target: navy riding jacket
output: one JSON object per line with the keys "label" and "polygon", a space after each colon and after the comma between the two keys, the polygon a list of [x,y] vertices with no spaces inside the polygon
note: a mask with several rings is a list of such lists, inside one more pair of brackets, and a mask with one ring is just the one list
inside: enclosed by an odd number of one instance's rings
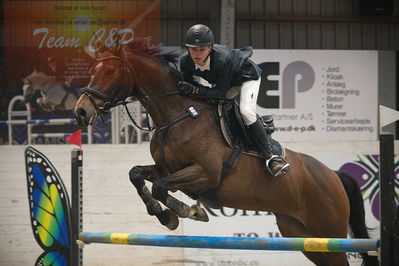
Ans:
{"label": "navy riding jacket", "polygon": [[[249,59],[253,52],[252,47],[245,47],[241,49],[233,49],[222,45],[214,44],[210,56],[210,70],[201,71],[200,69],[195,69],[195,64],[188,53],[187,51],[180,57],[180,69],[183,73],[187,81],[196,86],[201,88],[204,92],[205,96],[212,98],[221,98],[225,97],[227,91],[232,87],[242,85],[243,82],[250,80],[256,80],[260,78],[261,74],[261,70],[253,61]],[[203,79],[207,82],[200,82],[197,81]]]}

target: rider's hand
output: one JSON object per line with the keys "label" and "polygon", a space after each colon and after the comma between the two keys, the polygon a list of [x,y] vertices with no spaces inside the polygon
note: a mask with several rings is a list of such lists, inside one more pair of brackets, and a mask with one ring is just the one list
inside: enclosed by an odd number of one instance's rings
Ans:
{"label": "rider's hand", "polygon": [[190,83],[182,81],[181,81],[177,83],[177,88],[182,95],[187,95],[198,94],[198,88],[193,85]]}

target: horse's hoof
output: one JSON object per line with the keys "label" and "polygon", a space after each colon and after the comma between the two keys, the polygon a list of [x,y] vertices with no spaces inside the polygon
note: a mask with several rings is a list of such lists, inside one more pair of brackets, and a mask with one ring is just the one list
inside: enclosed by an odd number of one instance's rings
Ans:
{"label": "horse's hoof", "polygon": [[194,220],[205,222],[208,222],[209,220],[209,218],[205,210],[198,205],[196,204],[194,205],[192,205],[191,208],[190,215],[187,217]]}
{"label": "horse's hoof", "polygon": [[168,222],[165,224],[164,224],[167,228],[171,230],[175,230],[178,226],[179,224],[179,220],[176,214],[168,209],[167,209],[162,212],[168,217]]}

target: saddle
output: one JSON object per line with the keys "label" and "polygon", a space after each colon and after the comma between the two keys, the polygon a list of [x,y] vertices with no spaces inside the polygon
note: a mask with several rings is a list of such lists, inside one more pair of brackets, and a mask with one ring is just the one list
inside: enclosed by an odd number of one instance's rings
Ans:
{"label": "saddle", "polygon": [[[230,147],[235,148],[241,147],[241,151],[246,154],[258,157],[265,158],[255,141],[252,137],[247,131],[243,121],[239,109],[239,103],[235,100],[233,101],[229,101],[225,103],[219,104],[218,109],[218,115],[220,122],[220,127],[223,135],[226,141]],[[266,115],[259,118],[262,120],[266,132],[270,136],[274,131],[274,117],[270,115]],[[272,146],[273,153],[279,156],[284,157],[285,154],[284,149],[281,144],[274,139],[270,138],[270,142]]]}

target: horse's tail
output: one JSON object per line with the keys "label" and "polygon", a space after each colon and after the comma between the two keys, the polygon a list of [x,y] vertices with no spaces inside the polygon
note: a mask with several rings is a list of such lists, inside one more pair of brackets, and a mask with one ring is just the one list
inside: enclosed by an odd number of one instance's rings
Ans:
{"label": "horse's tail", "polygon": [[[355,179],[350,175],[346,173],[342,172],[336,171],[344,187],[349,200],[350,206],[350,212],[349,223],[351,231],[352,237],[357,238],[370,238],[369,236],[368,229],[365,222],[365,212],[362,194],[361,193],[360,188]],[[379,265],[378,260],[376,256],[370,256],[366,253],[360,253],[363,259],[362,265],[369,266]]]}

